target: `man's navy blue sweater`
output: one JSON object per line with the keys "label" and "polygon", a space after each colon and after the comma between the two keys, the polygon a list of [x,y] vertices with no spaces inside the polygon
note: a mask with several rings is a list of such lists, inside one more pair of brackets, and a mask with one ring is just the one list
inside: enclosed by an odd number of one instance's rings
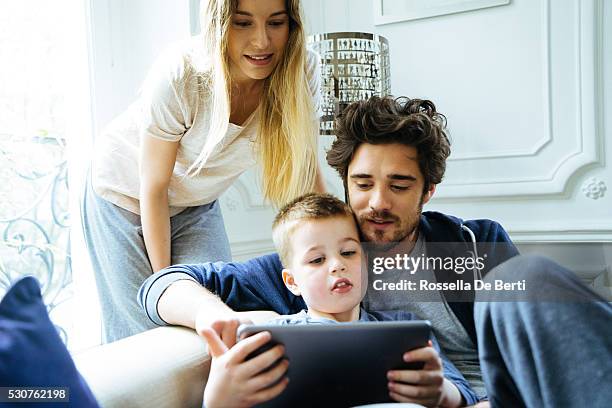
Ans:
{"label": "man's navy blue sweater", "polygon": [[[269,254],[243,262],[226,263],[222,262],[172,266],[158,272],[147,279],[141,287],[138,296],[140,304],[146,311],[151,320],[161,325],[166,324],[157,314],[157,302],[168,285],[179,279],[194,279],[209,290],[217,295],[231,308],[236,311],[271,310],[283,315],[298,313],[306,307],[302,297],[294,296],[284,285],[281,274],[282,267],[278,254]],[[486,243],[488,257],[483,275],[494,267],[519,253],[500,224],[490,220],[474,220],[466,221],[436,212],[424,212],[421,216],[419,230],[428,245],[428,256],[474,256],[471,231],[476,243]],[[442,295],[446,297],[451,308],[475,344],[477,344],[473,310],[473,304],[468,293],[467,301],[455,301],[451,294],[443,291]],[[436,272],[437,281],[444,281],[445,277]],[[448,246],[442,243],[455,243]]]}

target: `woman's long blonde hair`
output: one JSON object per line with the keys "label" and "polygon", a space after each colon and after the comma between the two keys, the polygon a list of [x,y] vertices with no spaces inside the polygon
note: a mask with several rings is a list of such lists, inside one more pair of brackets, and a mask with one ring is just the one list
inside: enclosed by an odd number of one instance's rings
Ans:
{"label": "woman's long blonde hair", "polygon": [[[289,37],[283,56],[271,75],[265,81],[263,94],[259,107],[259,128],[257,134],[257,152],[262,168],[262,179],[264,198],[279,206],[313,189],[317,170],[317,125],[313,102],[306,72],[306,53],[303,20],[299,0],[285,0],[286,9],[290,20]],[[187,171],[192,176],[200,171],[227,131],[230,113],[231,78],[229,74],[228,33],[231,22],[231,17],[238,7],[238,0],[202,0],[207,3],[201,8],[201,24],[205,55],[211,57],[211,64],[205,77],[212,91],[212,106],[209,133],[201,153]]]}

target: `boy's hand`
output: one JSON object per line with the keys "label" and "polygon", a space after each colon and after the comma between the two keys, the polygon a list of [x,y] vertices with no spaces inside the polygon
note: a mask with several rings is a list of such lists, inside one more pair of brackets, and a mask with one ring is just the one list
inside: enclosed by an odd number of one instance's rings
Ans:
{"label": "boy's hand", "polygon": [[224,311],[218,311],[215,313],[211,313],[211,309],[210,302],[202,302],[196,313],[194,325],[196,331],[201,337],[204,329],[210,326],[216,332],[229,349],[237,342],[236,336],[237,328],[242,324],[249,324],[266,322],[278,316],[277,313],[270,311],[235,312],[228,308]]}
{"label": "boy's hand", "polygon": [[[209,319],[205,310],[202,313],[198,312],[196,318],[195,331],[201,336],[205,337],[203,333],[206,329],[211,328],[229,349],[236,344],[237,340],[236,336],[238,327],[242,324],[252,324],[251,320],[240,317],[239,313],[233,312],[228,314],[222,318],[217,318],[213,319]],[[210,342],[209,344],[209,351],[210,349]]]}
{"label": "boy's hand", "polygon": [[284,355],[284,347],[279,345],[247,361],[244,360],[249,354],[265,344],[272,338],[269,332],[262,332],[249,337],[229,348],[214,329],[209,327],[201,329],[200,334],[206,339],[212,359],[210,372],[204,393],[204,404],[207,408],[228,407],[249,407],[269,400],[280,394],[286,387],[288,383],[288,378],[284,377],[289,363],[284,359],[265,372],[261,372],[270,367]]}
{"label": "boy's hand", "polygon": [[407,362],[424,362],[424,367],[420,370],[395,370],[389,371],[387,377],[389,381],[388,385],[390,397],[395,401],[415,403],[430,407],[457,407],[461,405],[462,397],[455,385],[444,377],[442,362],[437,352],[429,341],[429,346],[413,350],[404,354],[403,359]]}

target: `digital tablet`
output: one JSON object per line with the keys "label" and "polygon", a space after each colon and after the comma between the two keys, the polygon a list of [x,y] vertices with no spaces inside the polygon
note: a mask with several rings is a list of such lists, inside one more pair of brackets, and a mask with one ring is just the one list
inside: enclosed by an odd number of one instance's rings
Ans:
{"label": "digital tablet", "polygon": [[371,403],[390,402],[388,388],[387,371],[394,369],[420,369],[423,363],[404,363],[402,357],[406,351],[426,346],[430,338],[431,326],[429,321],[386,321],[384,322],[365,322],[319,325],[244,325],[239,328],[238,337],[243,338],[262,331],[269,331],[273,337],[271,341],[247,358],[251,358],[279,343],[285,345],[285,356],[289,361],[288,376],[290,381],[286,389],[276,398],[258,406],[270,408],[283,407],[347,407]]}

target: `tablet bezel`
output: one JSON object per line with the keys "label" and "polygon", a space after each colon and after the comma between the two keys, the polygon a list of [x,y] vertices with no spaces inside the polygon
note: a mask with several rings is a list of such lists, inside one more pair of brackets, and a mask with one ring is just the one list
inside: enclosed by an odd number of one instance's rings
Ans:
{"label": "tablet bezel", "polygon": [[401,357],[407,351],[427,345],[431,335],[431,325],[429,321],[385,321],[381,322],[362,322],[330,324],[288,325],[241,325],[237,337],[249,336],[262,331],[271,332],[272,340],[249,357],[250,358],[278,344],[285,344],[285,356],[290,362],[287,375],[290,381],[286,389],[278,397],[259,406],[269,408],[296,406],[352,406],[372,403],[391,402],[388,393],[386,373],[392,369],[420,369],[423,363],[405,363]]}

